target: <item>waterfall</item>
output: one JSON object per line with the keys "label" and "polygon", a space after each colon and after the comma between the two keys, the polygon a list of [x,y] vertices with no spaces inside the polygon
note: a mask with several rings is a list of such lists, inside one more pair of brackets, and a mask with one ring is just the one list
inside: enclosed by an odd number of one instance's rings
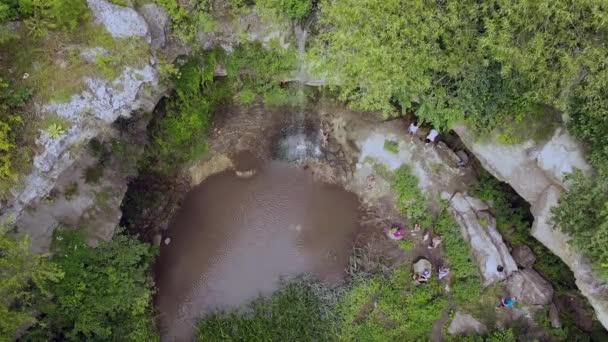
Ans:
{"label": "waterfall", "polygon": [[288,114],[286,118],[285,126],[282,131],[282,136],[279,144],[279,148],[275,156],[278,159],[282,159],[293,162],[301,162],[309,158],[318,158],[322,156],[322,145],[323,137],[318,122],[317,118],[308,115],[306,103],[305,80],[307,76],[305,52],[306,42],[309,28],[313,21],[312,16],[303,22],[294,25],[294,34],[296,42],[297,62],[296,80],[297,104],[293,112]]}

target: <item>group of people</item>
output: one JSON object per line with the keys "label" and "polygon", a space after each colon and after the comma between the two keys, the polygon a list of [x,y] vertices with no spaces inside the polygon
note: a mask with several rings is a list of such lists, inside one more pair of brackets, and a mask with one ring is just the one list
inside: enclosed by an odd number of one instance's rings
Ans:
{"label": "group of people", "polygon": [[[433,128],[431,130],[426,137],[425,140],[426,143],[433,143],[439,134],[438,131]],[[416,121],[413,121],[410,125],[408,129],[409,134],[413,135],[414,136],[416,135],[419,128],[419,127]]]}
{"label": "group of people", "polygon": [[[418,283],[423,283],[428,281],[432,276],[431,266],[430,262],[426,261],[428,264],[423,270],[418,272],[414,271],[413,280]],[[405,230],[400,226],[395,226],[390,231],[390,237],[395,240],[400,240],[404,238],[406,234]],[[513,307],[517,300],[515,296],[508,296],[501,299],[498,308]],[[450,269],[446,266],[440,266],[437,271],[437,276],[439,280],[443,279],[449,275]],[[441,244],[442,240],[441,236],[436,236],[431,239],[428,249],[433,249]],[[414,228],[410,232],[411,236],[416,236],[422,229],[419,224],[415,224]],[[428,241],[430,237],[430,233],[428,230],[423,237],[423,241]]]}
{"label": "group of people", "polygon": [[[431,277],[432,273],[430,269],[430,262],[428,266],[424,270],[419,272],[414,272],[413,278],[416,282],[420,283],[428,281]],[[407,233],[403,227],[399,226],[396,226],[389,230],[389,237],[394,240],[400,240],[404,238]],[[430,231],[427,231],[422,238],[424,242],[431,240],[427,247],[428,249],[432,249],[436,248],[441,244],[442,240],[441,236],[436,236],[430,239]],[[449,273],[449,268],[444,266],[443,266],[438,269],[437,274],[438,279],[442,279],[446,277]],[[415,236],[422,231],[420,224],[415,224],[413,229],[411,229],[410,234],[411,236]]]}

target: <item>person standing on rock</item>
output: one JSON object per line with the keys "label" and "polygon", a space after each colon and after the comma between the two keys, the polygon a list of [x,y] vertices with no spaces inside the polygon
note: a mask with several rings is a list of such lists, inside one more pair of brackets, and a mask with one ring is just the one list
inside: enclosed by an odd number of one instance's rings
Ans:
{"label": "person standing on rock", "polygon": [[418,131],[419,126],[418,126],[416,121],[415,121],[411,123],[408,129],[408,133],[414,136],[417,134],[417,129]]}
{"label": "person standing on rock", "polygon": [[431,130],[427,136],[425,140],[426,144],[433,143],[438,135],[440,134],[433,128]]}

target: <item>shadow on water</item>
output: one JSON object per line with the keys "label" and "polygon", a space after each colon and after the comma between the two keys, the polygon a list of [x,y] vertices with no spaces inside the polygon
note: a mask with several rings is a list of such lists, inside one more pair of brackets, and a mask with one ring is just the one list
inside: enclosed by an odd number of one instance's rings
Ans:
{"label": "shadow on water", "polygon": [[233,307],[276,290],[281,280],[306,273],[331,284],[336,284],[342,281],[359,225],[359,202],[356,196],[336,186],[317,182],[304,170],[283,162],[271,161],[259,166],[255,174],[249,177],[237,177],[234,172],[228,171],[212,176],[188,194],[183,206],[169,229],[170,244],[161,246],[161,252],[156,265],[156,280],[159,291],[156,300],[160,315],[161,332],[167,340],[189,340],[193,335],[196,318],[217,309]]}

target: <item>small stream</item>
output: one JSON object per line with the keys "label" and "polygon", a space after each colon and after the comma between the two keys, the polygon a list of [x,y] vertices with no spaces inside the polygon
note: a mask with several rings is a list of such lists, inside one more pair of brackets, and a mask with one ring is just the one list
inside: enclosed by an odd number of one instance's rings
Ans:
{"label": "small stream", "polygon": [[335,284],[342,280],[359,226],[359,202],[356,196],[336,186],[317,182],[305,171],[283,161],[268,161],[259,166],[255,175],[248,178],[237,177],[234,171],[227,171],[210,177],[190,192],[168,231],[169,245],[162,244],[155,271],[158,290],[156,303],[160,313],[161,332],[166,340],[190,340],[198,317],[217,309],[230,309],[262,295],[269,295],[281,285],[281,281],[302,274],[310,274],[322,281]]}

